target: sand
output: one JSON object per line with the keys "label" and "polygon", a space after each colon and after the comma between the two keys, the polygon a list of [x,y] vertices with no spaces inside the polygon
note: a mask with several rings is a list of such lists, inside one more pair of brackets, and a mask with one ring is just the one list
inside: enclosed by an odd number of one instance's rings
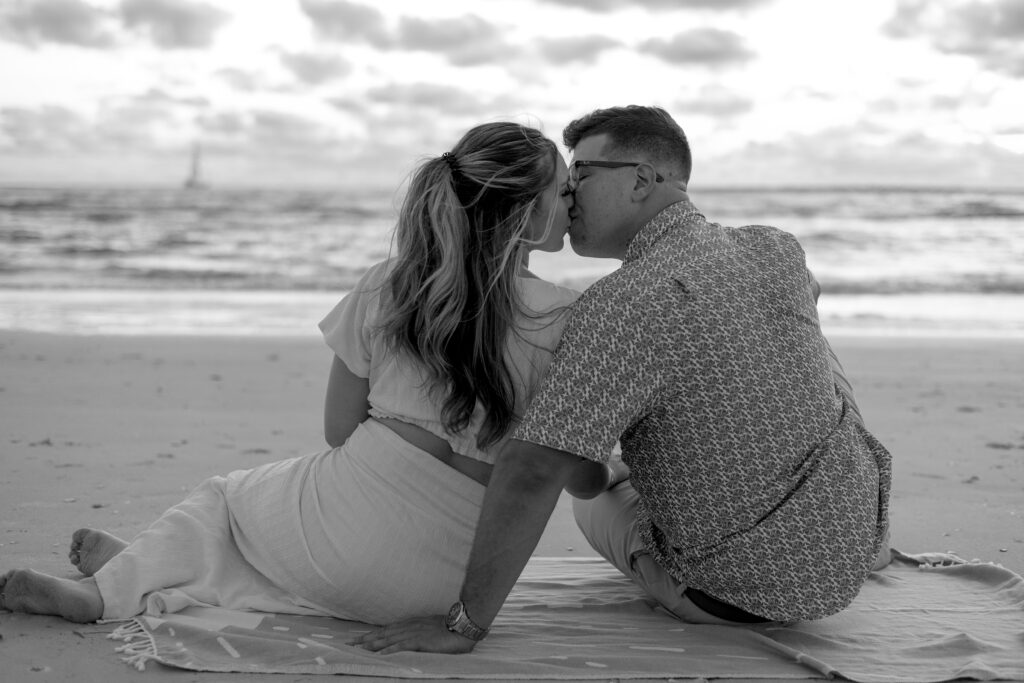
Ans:
{"label": "sand", "polygon": [[[207,476],[322,449],[321,413],[330,355],[318,338],[134,337],[66,336],[0,331],[0,571],[23,566],[62,576],[76,576],[65,557],[71,532],[81,526],[103,528],[128,539]],[[837,337],[832,340],[847,369],[868,426],[894,454],[893,545],[905,551],[952,551],[964,557],[998,562],[1020,573],[1024,570],[1024,345],[1022,340]],[[117,659],[105,626],[69,624],[52,618],[0,613],[0,681],[128,681],[139,675]],[[593,555],[572,522],[568,499],[562,498],[536,553],[548,556]],[[152,665],[145,676],[192,681],[241,680],[245,677],[176,671]],[[315,680],[312,676],[260,676],[259,681]]]}

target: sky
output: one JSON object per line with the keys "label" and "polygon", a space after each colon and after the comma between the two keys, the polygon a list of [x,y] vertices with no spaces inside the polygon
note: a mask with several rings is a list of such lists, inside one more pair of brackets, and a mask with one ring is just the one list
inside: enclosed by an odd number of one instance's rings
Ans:
{"label": "sky", "polygon": [[538,127],[557,142],[566,123],[596,108],[627,104],[653,104],[669,110],[688,134],[695,159],[691,186],[843,186],[1024,187],[1024,0],[332,0],[0,0],[0,186],[84,184],[180,186],[187,175],[193,146],[200,145],[203,180],[216,187],[308,187],[374,191],[399,185],[418,161],[445,151],[473,124],[510,119]]}

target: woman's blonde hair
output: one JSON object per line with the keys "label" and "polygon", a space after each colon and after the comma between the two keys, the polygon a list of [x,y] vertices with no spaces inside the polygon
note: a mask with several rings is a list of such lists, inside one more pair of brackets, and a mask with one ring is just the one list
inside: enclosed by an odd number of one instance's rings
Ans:
{"label": "woman's blonde hair", "polygon": [[442,402],[442,422],[450,433],[459,433],[469,425],[478,402],[486,414],[476,442],[481,449],[494,444],[509,430],[515,418],[516,391],[504,353],[522,307],[515,282],[520,263],[519,252],[527,241],[526,230],[540,196],[555,179],[557,147],[537,130],[514,123],[502,122],[474,126],[447,154],[425,161],[413,174],[400,214],[395,234],[396,258],[383,289],[392,299],[380,327],[390,348],[407,352],[429,369],[432,395]]}

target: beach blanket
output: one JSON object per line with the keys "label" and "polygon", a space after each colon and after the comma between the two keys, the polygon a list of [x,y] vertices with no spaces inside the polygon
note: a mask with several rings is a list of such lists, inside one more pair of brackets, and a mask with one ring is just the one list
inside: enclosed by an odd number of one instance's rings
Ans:
{"label": "beach blanket", "polygon": [[330,674],[406,678],[583,680],[587,679],[818,678],[842,677],[854,681],[945,681],[960,678],[983,680],[1024,680],[1024,578],[996,564],[966,561],[949,554],[906,555],[896,552],[892,565],[871,575],[853,604],[838,615],[810,622],[740,626],[691,625],[678,621],[646,597],[628,580],[599,558],[532,558],[494,624],[493,633],[470,654],[457,656],[411,653],[382,656],[346,645],[355,635],[369,630],[368,625],[322,617],[306,617],[196,608],[158,618],[142,616],[120,625],[110,637],[127,641],[118,648],[127,662],[141,669],[150,661],[195,671]]}

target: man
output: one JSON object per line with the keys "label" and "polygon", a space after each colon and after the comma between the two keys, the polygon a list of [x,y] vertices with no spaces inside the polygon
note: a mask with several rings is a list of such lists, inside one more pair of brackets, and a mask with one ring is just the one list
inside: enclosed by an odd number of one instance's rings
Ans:
{"label": "man", "polygon": [[[360,646],[386,653],[401,650],[469,652],[484,635],[532,553],[563,487],[579,497],[597,497],[574,505],[578,523],[596,549],[679,618],[696,623],[742,623],[820,618],[839,611],[852,601],[877,559],[885,557],[891,465],[889,453],[864,429],[848,388],[817,323],[814,287],[799,246],[789,234],[767,227],[724,228],[706,221],[686,196],[691,163],[685,134],[666,112],[658,108],[630,106],[595,111],[565,128],[564,141],[573,154],[570,177],[575,199],[569,238],[580,255],[619,258],[623,266],[588,289],[577,302],[545,382],[492,471],[461,596],[449,614],[390,625],[360,638]],[[605,465],[618,440],[628,475],[620,464]]]}

